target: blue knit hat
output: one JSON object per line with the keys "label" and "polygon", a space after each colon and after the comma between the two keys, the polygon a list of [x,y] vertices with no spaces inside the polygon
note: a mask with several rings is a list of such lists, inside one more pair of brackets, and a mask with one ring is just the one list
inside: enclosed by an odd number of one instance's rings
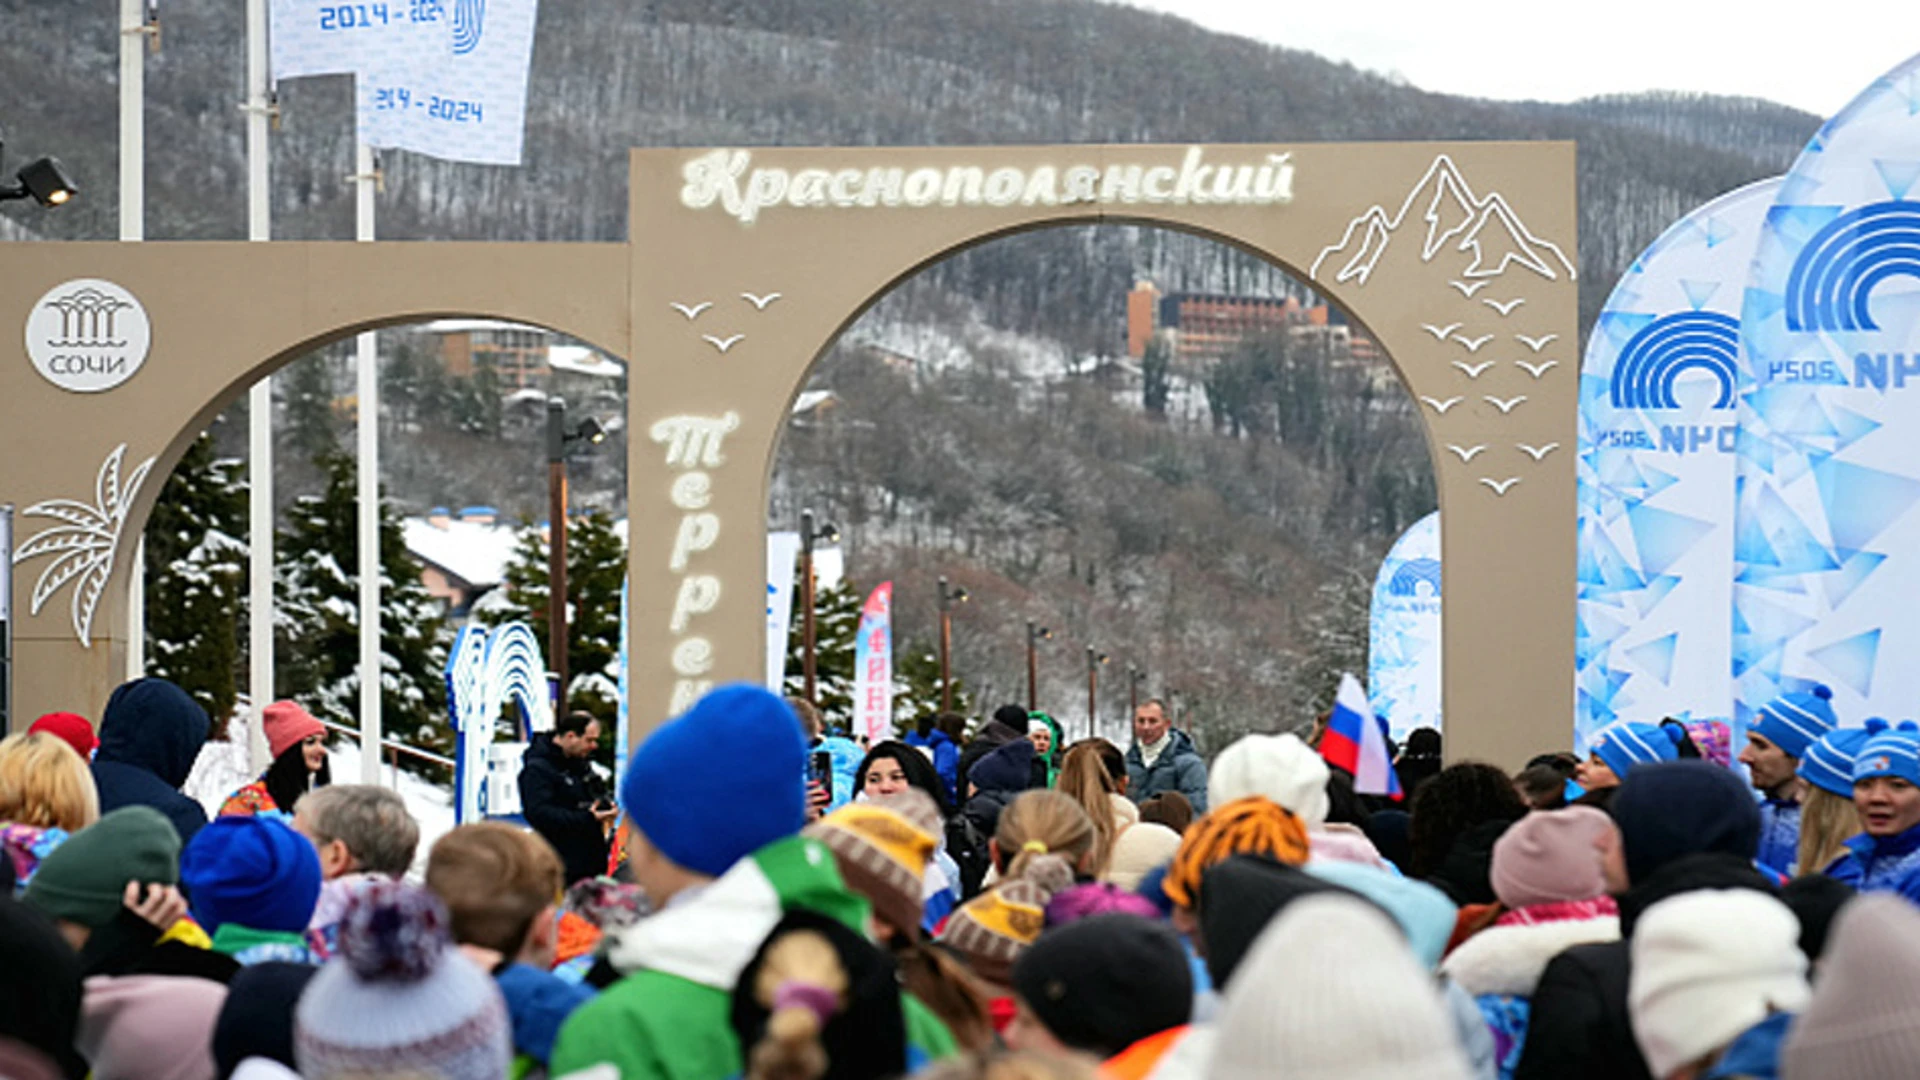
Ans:
{"label": "blue knit hat", "polygon": [[1809,745],[1801,756],[1796,772],[1799,777],[1818,788],[1844,798],[1852,796],[1854,764],[1861,748],[1871,735],[1887,728],[1887,721],[1876,718],[1868,721],[1866,727],[1837,729],[1828,732]]}
{"label": "blue knit hat", "polygon": [[1589,750],[1623,780],[1634,765],[1676,760],[1678,756],[1677,741],[1684,733],[1679,729],[1638,722],[1620,722],[1603,729],[1593,737]]}
{"label": "blue knit hat", "polygon": [[621,786],[621,807],[646,841],[680,867],[717,878],[740,859],[773,842],[798,833],[805,821],[806,742],[795,714],[782,699],[757,686],[741,683],[721,687],[708,693],[685,714],[659,727],[635,750]]}
{"label": "blue knit hat", "polygon": [[1760,735],[1780,748],[1790,757],[1800,758],[1814,740],[1837,727],[1838,721],[1830,703],[1833,692],[1824,685],[1815,684],[1810,690],[1782,695],[1761,708],[1756,718],[1748,728],[1751,733]]}
{"label": "blue knit hat", "polygon": [[1875,731],[1861,746],[1855,759],[1852,777],[1855,783],[1882,776],[1899,778],[1920,786],[1920,727],[1912,721],[1903,721],[1897,726]]}
{"label": "blue knit hat", "polygon": [[313,844],[281,821],[260,817],[233,815],[220,817],[196,833],[181,855],[180,878],[188,893],[194,918],[211,934],[227,922],[253,930],[297,932],[306,930],[319,898],[323,874]]}

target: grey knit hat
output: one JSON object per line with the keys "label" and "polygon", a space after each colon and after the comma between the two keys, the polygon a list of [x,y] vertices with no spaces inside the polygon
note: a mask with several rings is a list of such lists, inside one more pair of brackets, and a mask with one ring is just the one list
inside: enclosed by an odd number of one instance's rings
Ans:
{"label": "grey knit hat", "polygon": [[1783,1050],[1781,1076],[1786,1080],[1874,1080],[1911,1075],[1920,1057],[1920,910],[1894,894],[1872,894],[1849,901],[1839,913],[1816,977],[1814,998],[1793,1027]]}

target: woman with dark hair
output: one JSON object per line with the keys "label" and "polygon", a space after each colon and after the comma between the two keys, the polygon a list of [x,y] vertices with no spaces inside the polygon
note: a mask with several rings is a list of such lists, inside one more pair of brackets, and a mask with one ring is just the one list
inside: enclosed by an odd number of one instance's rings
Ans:
{"label": "woman with dark hair", "polygon": [[887,740],[875,744],[860,764],[856,776],[859,801],[869,801],[915,789],[927,794],[938,811],[941,821],[940,842],[928,864],[923,880],[923,900],[929,928],[945,917],[966,896],[967,880],[960,863],[948,851],[948,826],[955,815],[946,797],[946,787],[931,761],[918,749],[899,741]]}
{"label": "woman with dark hair", "polygon": [[1402,790],[1409,798],[1415,794],[1420,784],[1440,772],[1442,767],[1442,737],[1439,731],[1430,727],[1419,727],[1408,734],[1403,750],[1394,766]]}
{"label": "woman with dark hair", "polygon": [[329,785],[331,778],[324,725],[292,700],[269,704],[263,711],[263,728],[273,760],[261,778],[233,793],[222,805],[218,816],[276,813],[291,816],[299,799],[312,789]]}
{"label": "woman with dark hair", "polygon": [[1458,903],[1487,903],[1494,897],[1487,877],[1493,843],[1510,823],[1526,815],[1529,810],[1514,788],[1512,778],[1494,765],[1468,762],[1446,767],[1423,784],[1411,801],[1408,835],[1410,875],[1441,887]]}
{"label": "woman with dark hair", "polygon": [[857,794],[870,799],[895,794],[910,787],[924,791],[932,798],[939,809],[943,820],[951,815],[952,807],[946,793],[946,787],[929,758],[918,749],[900,741],[886,740],[875,744],[861,761],[855,774]]}

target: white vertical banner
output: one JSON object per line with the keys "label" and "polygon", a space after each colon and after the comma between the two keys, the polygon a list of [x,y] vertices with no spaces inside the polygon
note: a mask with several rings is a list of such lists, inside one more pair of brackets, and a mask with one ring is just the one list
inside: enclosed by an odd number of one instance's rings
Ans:
{"label": "white vertical banner", "polygon": [[1754,389],[1739,401],[1738,501],[1734,529],[1733,654],[1737,715],[1743,721],[1776,697],[1819,682],[1833,690],[1832,706],[1845,723],[1856,725],[1868,716],[1909,717],[1920,694],[1920,602],[1920,373],[1920,55],[1875,80],[1815,135],[1787,175],[1767,215],[1745,289],[1740,329]]}
{"label": "white vertical banner", "polygon": [[370,147],[411,150],[443,159],[484,164],[521,164],[527,85],[537,13],[537,0],[379,0],[369,3],[338,3],[327,0],[273,0],[273,74],[276,79],[311,75],[349,73],[356,75],[356,135]]}
{"label": "white vertical banner", "polygon": [[767,582],[765,687],[775,693],[782,693],[791,627],[797,557],[800,549],[800,537],[796,531],[771,532],[767,538]]}
{"label": "white vertical banner", "polygon": [[[1579,450],[1575,750],[1581,752],[1595,733],[1621,719],[1735,720],[1732,672],[1736,450],[1739,442],[1738,403],[1755,388],[1740,354],[1739,318],[1747,275],[1768,210],[1782,186],[1776,177],[1724,194],[1678,220],[1632,262],[1598,316],[1583,358]],[[1734,744],[1744,745],[1742,729],[1733,725]]]}
{"label": "white vertical banner", "polygon": [[1395,542],[1376,577],[1370,608],[1368,695],[1372,712],[1388,722],[1391,734],[1398,740],[1417,727],[1442,727],[1442,569],[1438,510],[1417,521]]}

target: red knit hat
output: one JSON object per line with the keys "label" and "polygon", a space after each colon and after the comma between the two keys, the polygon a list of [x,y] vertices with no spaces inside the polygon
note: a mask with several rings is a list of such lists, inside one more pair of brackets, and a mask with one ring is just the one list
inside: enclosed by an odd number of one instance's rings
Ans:
{"label": "red knit hat", "polygon": [[45,733],[55,736],[73,747],[84,760],[89,760],[100,743],[91,723],[82,716],[67,712],[52,712],[42,716],[30,725],[29,733]]}
{"label": "red knit hat", "polygon": [[312,735],[325,733],[325,727],[301,706],[289,699],[270,703],[264,710],[264,730],[268,743],[271,757],[277,759],[283,752]]}

